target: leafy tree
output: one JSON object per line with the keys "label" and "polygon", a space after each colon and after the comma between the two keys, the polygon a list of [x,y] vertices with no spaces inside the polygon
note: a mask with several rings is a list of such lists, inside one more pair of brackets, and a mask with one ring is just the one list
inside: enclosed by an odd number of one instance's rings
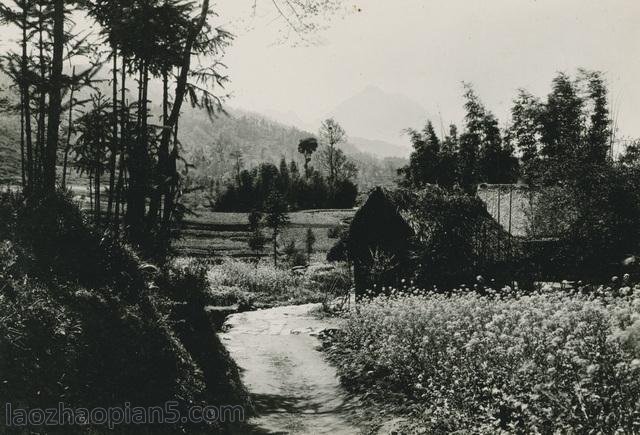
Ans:
{"label": "leafy tree", "polygon": [[339,159],[339,178],[333,190],[329,189],[327,180],[316,171],[309,179],[300,177],[295,161],[287,165],[285,161],[281,161],[279,167],[269,163],[264,163],[250,170],[242,170],[240,174],[240,183],[234,182],[228,183],[225,189],[212,202],[212,206],[219,211],[249,211],[253,209],[262,209],[272,191],[277,192],[284,198],[291,210],[310,208],[349,208],[353,206],[358,192],[357,187],[348,177],[355,177],[356,167],[346,159]]}
{"label": "leafy tree", "polygon": [[564,73],[560,73],[552,80],[552,91],[548,96],[541,119],[542,123],[542,147],[540,153],[546,161],[546,183],[554,183],[562,179],[575,168],[576,161],[584,127],[583,116],[584,101],[580,95],[577,84]]}
{"label": "leafy tree", "polygon": [[520,89],[517,96],[514,100],[511,112],[511,124],[507,132],[507,140],[520,152],[521,158],[522,175],[525,181],[531,184],[537,182],[537,176],[540,170],[540,161],[539,150],[541,137],[541,119],[543,108],[542,103],[535,97],[523,89]]}
{"label": "leafy tree", "polygon": [[110,119],[108,111],[108,104],[105,98],[102,94],[98,93],[91,96],[92,102],[91,110],[80,117],[77,121],[77,125],[78,137],[74,149],[76,157],[76,166],[83,172],[87,172],[89,176],[93,181],[95,199],[93,203],[94,207],[94,217],[97,224],[100,224],[101,212],[101,177],[105,170],[107,157],[109,149],[108,145],[110,132]]}
{"label": "leafy tree", "polygon": [[411,154],[409,164],[400,170],[400,174],[404,174],[406,186],[422,187],[428,184],[438,184],[440,176],[440,141],[436,134],[431,121],[428,121],[422,132],[411,129],[407,130],[414,150]]}
{"label": "leafy tree", "polygon": [[341,149],[336,148],[332,150],[330,147],[325,147],[319,151],[318,156],[322,166],[329,175],[333,170],[333,182],[330,174],[327,178],[328,183],[330,188],[335,188],[336,183],[342,181],[356,179],[358,172],[358,168],[345,154]]}
{"label": "leafy tree", "polygon": [[305,265],[306,261],[304,254],[297,248],[295,240],[291,239],[285,245],[283,252],[285,256],[287,263],[292,267]]}
{"label": "leafy tree", "polygon": [[307,256],[307,262],[310,263],[311,261],[311,255],[313,252],[314,246],[316,241],[316,237],[312,229],[308,227],[305,236],[305,244]]}
{"label": "leafy tree", "polygon": [[248,218],[249,222],[249,228],[251,233],[248,240],[248,245],[250,249],[255,253],[256,259],[256,266],[259,259],[259,256],[263,249],[267,241],[267,240],[262,231],[261,224],[263,217],[262,213],[254,210],[250,213]]}
{"label": "leafy tree", "polygon": [[439,183],[443,188],[450,189],[454,187],[458,182],[459,176],[458,169],[459,142],[458,133],[456,125],[451,124],[449,128],[449,132],[445,137],[442,143],[440,157],[439,179]]}
{"label": "leafy tree", "polygon": [[236,179],[239,185],[241,183],[241,179],[240,174],[243,167],[243,155],[241,151],[239,150],[235,150],[228,155],[233,159],[234,163],[234,170],[236,175]]}
{"label": "leafy tree", "polygon": [[466,101],[464,106],[466,111],[465,120],[465,130],[460,139],[460,183],[462,188],[467,192],[472,192],[479,177],[479,160],[481,148],[485,114],[485,110],[470,84],[464,82],[464,97]]}
{"label": "leafy tree", "polygon": [[273,249],[274,266],[277,266],[278,250],[278,237],[286,226],[288,226],[290,221],[286,202],[280,193],[274,192],[267,199],[265,207],[265,225],[272,230],[271,238]]}
{"label": "leafy tree", "polygon": [[333,188],[337,177],[338,166],[340,163],[340,156],[338,152],[337,146],[346,140],[346,133],[339,123],[332,118],[329,118],[322,122],[319,132],[320,141],[324,144],[324,149],[322,150],[321,163],[323,167],[327,172],[330,187]]}
{"label": "leafy tree", "polygon": [[631,168],[640,169],[640,140],[636,139],[627,145],[623,153],[620,157],[618,161],[620,165],[624,167]]}
{"label": "leafy tree", "polygon": [[280,160],[279,171],[278,182],[280,191],[289,193],[291,190],[291,175],[289,171],[289,167],[284,157]]}
{"label": "leafy tree", "polygon": [[579,72],[586,84],[587,90],[587,102],[591,102],[591,109],[589,117],[589,125],[586,134],[586,144],[588,148],[586,152],[588,158],[597,161],[602,162],[606,159],[609,152],[612,135],[611,123],[608,109],[607,88],[601,73],[597,71],[580,70]]}
{"label": "leafy tree", "polygon": [[309,164],[311,160],[313,153],[317,150],[318,146],[318,142],[316,138],[311,137],[306,139],[301,140],[298,146],[298,152],[304,156],[304,165],[305,177],[309,177],[310,174],[309,169]]}

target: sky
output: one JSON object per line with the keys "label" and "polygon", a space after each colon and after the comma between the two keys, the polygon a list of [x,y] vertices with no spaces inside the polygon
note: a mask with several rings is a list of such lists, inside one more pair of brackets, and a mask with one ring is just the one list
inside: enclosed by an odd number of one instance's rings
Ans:
{"label": "sky", "polygon": [[[509,108],[518,88],[524,88],[542,98],[548,94],[551,80],[558,71],[574,74],[579,67],[603,71],[609,85],[611,109],[616,115],[619,137],[640,137],[640,0],[297,0],[341,3],[339,12],[329,17],[323,16],[316,20],[322,28],[303,40],[291,31],[274,7],[274,1],[283,5],[292,0],[217,0],[213,7],[218,14],[216,23],[235,34],[235,39],[223,58],[230,80],[225,93],[230,93],[229,106],[267,114],[284,114],[301,128],[312,130],[342,102],[370,87],[411,99],[424,108],[424,118],[431,117],[436,125],[463,122],[462,81],[472,83],[483,102],[505,125],[509,118]],[[371,139],[387,139],[398,131],[382,134],[373,130],[358,134]],[[0,47],[18,35],[4,27],[0,36]],[[396,143],[408,146],[407,139],[398,137]],[[362,116],[366,118],[368,108],[364,106]],[[422,125],[406,125],[417,129]]]}
{"label": "sky", "polygon": [[503,123],[508,119],[511,102],[519,88],[524,88],[543,98],[549,92],[551,80],[558,71],[574,74],[578,67],[603,71],[610,87],[612,109],[618,114],[619,135],[640,137],[640,2],[635,0],[380,0],[344,1],[344,10],[325,23],[326,27],[315,34],[314,41],[308,44],[291,34],[286,38],[287,23],[279,17],[270,0],[257,0],[257,10],[252,12],[253,0],[218,0],[217,5],[221,23],[237,36],[224,58],[231,81],[227,90],[232,93],[231,105],[261,112],[292,112],[306,125],[314,125],[339,104],[368,86],[374,86],[386,92],[405,95],[419,103],[427,114],[440,114],[444,123],[462,123],[462,81],[471,82],[488,109],[493,111]]}

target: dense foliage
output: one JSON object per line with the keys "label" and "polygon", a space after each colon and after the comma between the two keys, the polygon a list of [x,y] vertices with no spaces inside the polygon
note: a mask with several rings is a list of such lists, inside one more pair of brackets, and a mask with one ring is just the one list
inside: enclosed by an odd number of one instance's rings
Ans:
{"label": "dense foliage", "polygon": [[519,433],[595,432],[602,433],[634,433],[638,431],[640,386],[640,288],[619,288],[615,297],[609,288],[596,295],[557,292],[549,293],[486,295],[464,292],[447,295],[418,292],[414,287],[406,287],[390,297],[379,297],[362,304],[359,309],[350,313],[344,328],[326,343],[326,348],[346,385],[384,403],[395,403],[398,411],[411,411],[418,427],[426,428],[428,433],[496,433],[501,430]]}
{"label": "dense foliage", "polygon": [[435,285],[441,288],[453,288],[463,282],[472,282],[479,275],[502,282],[508,282],[518,278],[516,264],[521,252],[518,241],[513,239],[488,213],[485,205],[479,198],[467,195],[462,192],[447,192],[434,185],[417,192],[411,192],[400,190],[396,192],[397,201],[405,211],[404,215],[411,222],[414,233],[411,251],[413,278],[417,284],[425,288]]}
{"label": "dense foliage", "polygon": [[514,148],[503,136],[500,130],[497,118],[485,108],[470,84],[465,84],[465,123],[463,132],[459,135],[457,125],[451,124],[448,133],[441,138],[436,133],[430,120],[421,132],[410,128],[408,131],[414,150],[411,155],[409,164],[398,171],[402,178],[401,185],[412,188],[422,188],[428,184],[436,184],[448,190],[454,187],[461,188],[470,194],[479,182],[500,183],[511,183],[517,181],[518,171],[518,161],[514,154]]}
{"label": "dense foliage", "polygon": [[[209,0],[203,0],[200,4],[178,1],[128,1],[70,2],[58,0],[49,4],[31,0],[15,1],[0,6],[0,22],[20,30],[20,37],[1,58],[0,68],[11,81],[11,92],[6,94],[8,101],[2,108],[20,117],[21,186],[29,199],[52,195],[59,186],[65,189],[69,158],[72,154],[77,168],[88,175],[95,223],[112,230],[115,236],[126,235],[127,240],[150,257],[162,258],[168,251],[173,226],[183,212],[179,203],[182,187],[178,127],[183,103],[188,102],[212,115],[220,107],[220,99],[209,90],[224,83],[225,77],[218,73],[219,64],[214,60],[230,42],[230,33],[212,26]],[[149,85],[154,79],[162,82],[160,126],[153,126]],[[86,17],[99,34],[98,39],[73,31],[71,16],[75,13]],[[108,97],[97,89],[95,76],[107,61],[111,64],[110,91]],[[211,65],[202,65],[191,58],[195,55],[212,60]],[[127,90],[127,85],[135,81],[136,92]],[[103,201],[107,216],[102,219]],[[62,133],[63,117],[66,131]]]}
{"label": "dense foliage", "polygon": [[615,134],[609,115],[607,88],[602,73],[580,69],[575,79],[561,72],[552,80],[551,91],[544,102],[524,90],[520,90],[513,102],[510,119],[505,129],[500,129],[498,120],[483,104],[469,83],[464,85],[465,121],[461,135],[456,125],[451,125],[447,134],[438,136],[430,120],[421,132],[410,129],[409,134],[414,149],[409,164],[400,170],[403,185],[413,188],[435,183],[445,188],[457,186],[472,194],[479,183],[513,183],[520,178],[530,185],[541,186],[555,185],[578,177],[582,167],[604,162],[610,157]]}
{"label": "dense foliage", "polygon": [[[260,115],[229,109],[227,115],[221,115],[209,121],[205,114],[195,110],[187,109],[181,123],[180,136],[186,159],[191,165],[185,176],[185,189],[184,202],[190,209],[196,209],[207,205],[208,200],[217,201],[229,187],[237,188],[238,168],[252,172],[263,164],[279,166],[281,159],[285,155],[291,171],[291,160],[295,161],[296,169],[301,177],[308,175],[312,178],[311,169],[324,170],[320,161],[322,146],[313,147],[313,142],[304,141],[313,137],[311,133],[272,121]],[[396,177],[396,170],[406,162],[401,158],[390,158],[380,159],[371,154],[360,151],[348,142],[340,145],[344,155],[357,167],[357,176],[351,180],[361,190],[371,188],[377,185],[392,186]]]}
{"label": "dense foliage", "polygon": [[289,164],[283,159],[278,167],[269,163],[263,163],[251,170],[241,170],[235,180],[227,185],[225,189],[217,198],[214,203],[214,209],[218,211],[236,211],[245,212],[257,209],[263,210],[271,193],[277,192],[285,199],[291,211],[303,209],[336,208],[352,208],[358,193],[357,186],[349,179],[337,180],[332,190],[327,178],[310,168],[308,177],[301,174],[296,163],[292,160]]}

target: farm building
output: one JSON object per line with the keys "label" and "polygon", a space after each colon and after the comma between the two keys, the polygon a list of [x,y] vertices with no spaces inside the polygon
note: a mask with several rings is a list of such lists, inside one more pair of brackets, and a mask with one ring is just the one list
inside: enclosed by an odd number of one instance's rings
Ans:
{"label": "farm building", "polygon": [[[526,275],[528,281],[550,281],[563,279],[566,272],[565,267],[561,262],[556,261],[560,252],[561,245],[560,240],[567,233],[566,216],[571,213],[568,205],[558,199],[564,198],[566,193],[561,187],[549,188],[544,191],[531,188],[525,184],[485,184],[479,184],[476,195],[486,206],[488,212],[501,226],[506,231],[517,240],[525,255],[520,262],[527,265],[520,269],[520,275]],[[543,197],[545,204],[539,203]]]}
{"label": "farm building", "polygon": [[395,191],[377,187],[371,191],[365,203],[356,213],[346,234],[328,253],[328,261],[348,260],[353,263],[356,295],[361,296],[376,283],[379,289],[383,286],[397,286],[402,278],[415,279],[417,284],[424,287],[433,285],[448,287],[471,282],[478,273],[497,278],[507,270],[506,264],[516,257],[518,246],[513,237],[494,220],[480,199],[463,195],[449,195],[434,186],[419,192]]}
{"label": "farm building", "polygon": [[488,213],[508,232],[513,236],[518,237],[526,237],[529,232],[529,219],[535,191],[531,189],[525,184],[488,184],[484,183],[479,185],[476,194],[486,206]]}

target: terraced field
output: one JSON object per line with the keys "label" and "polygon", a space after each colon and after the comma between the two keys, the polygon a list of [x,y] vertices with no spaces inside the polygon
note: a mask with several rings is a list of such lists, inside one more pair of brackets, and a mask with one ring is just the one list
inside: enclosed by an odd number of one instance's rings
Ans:
{"label": "terraced field", "polygon": [[[201,257],[221,257],[225,256],[242,257],[252,255],[247,246],[248,233],[248,215],[244,213],[225,213],[204,211],[193,217],[188,217],[183,224],[182,238],[175,242],[175,246],[182,255]],[[354,209],[337,209],[335,210],[308,210],[289,213],[291,223],[280,238],[284,242],[294,239],[297,247],[302,249],[304,245],[305,235],[308,228],[313,230],[316,238],[315,253],[326,253],[337,240],[328,236],[329,230],[337,226],[346,226],[355,213]],[[269,229],[265,227],[264,233],[268,237]]]}
{"label": "terraced field", "polygon": [[[246,257],[254,254],[248,250],[247,240],[249,235],[247,213],[234,213],[214,212],[204,209],[199,209],[195,215],[186,216],[180,238],[173,243],[175,247],[181,255],[200,257]],[[327,209],[323,210],[306,210],[289,213],[291,223],[281,237],[281,245],[293,239],[299,249],[304,249],[304,242],[307,229],[311,228],[314,232],[316,239],[314,254],[324,256],[337,240],[328,236],[329,230],[338,226],[346,227],[355,213],[355,209]],[[74,199],[82,209],[88,209],[90,204],[86,178],[73,173],[69,178],[68,188],[73,192]],[[263,232],[269,238],[269,229],[265,228]],[[270,252],[265,247],[265,255]],[[106,197],[103,206],[106,208]]]}

